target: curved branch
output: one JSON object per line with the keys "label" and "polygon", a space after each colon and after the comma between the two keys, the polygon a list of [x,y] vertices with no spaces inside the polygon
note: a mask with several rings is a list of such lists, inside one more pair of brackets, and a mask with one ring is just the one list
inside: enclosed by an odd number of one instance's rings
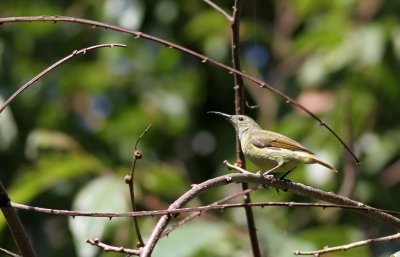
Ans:
{"label": "curved branch", "polygon": [[76,23],[88,25],[94,28],[99,27],[109,29],[128,34],[133,35],[137,38],[143,38],[166,46],[180,51],[197,58],[203,63],[209,62],[227,71],[232,74],[237,74],[246,79],[252,82],[259,87],[264,88],[281,97],[286,100],[286,102],[302,110],[319,122],[320,125],[325,127],[343,146],[351,155],[359,166],[360,162],[356,156],[346,144],[332,128],[315,114],[299,103],[267,83],[257,78],[235,69],[189,49],[162,39],[138,31],[134,31],[117,26],[96,21],[64,16],[27,16],[25,17],[14,17],[0,18],[0,24],[16,22],[63,22]]}
{"label": "curved branch", "polygon": [[68,60],[78,55],[85,54],[89,51],[99,48],[108,47],[126,47],[126,45],[120,44],[98,44],[100,45],[96,45],[79,50],[80,51],[76,50],[72,53],[48,67],[30,80],[17,90],[12,96],[8,98],[0,108],[0,115],[4,109],[20,94],[30,86],[52,70],[54,69]]}
{"label": "curved branch", "polygon": [[[131,173],[125,177],[125,182],[128,184],[129,188],[130,198],[132,211],[135,212],[136,210],[135,194],[134,185],[134,179],[135,171],[137,160],[141,159],[142,155],[141,151],[137,149],[138,144],[139,142],[149,130],[151,128],[151,124],[146,127],[146,128],[138,138],[135,143],[131,168]],[[139,223],[136,217],[134,215],[133,218],[134,226],[136,234],[136,235],[138,239],[138,245],[140,246],[144,246],[144,242],[140,231]]]}
{"label": "curved branch", "polygon": [[[275,180],[272,176],[264,177],[262,175],[245,173],[240,173],[236,174],[230,174],[211,179],[194,186],[173,203],[169,206],[168,210],[174,210],[179,208],[198,195],[212,188],[232,183],[254,183],[273,188],[284,190],[307,197],[322,200],[336,204],[371,208],[371,211],[356,211],[370,217],[375,218],[391,225],[397,228],[400,228],[400,219],[384,212],[376,211],[371,207],[360,202],[355,201],[345,197],[337,195],[331,192],[327,192],[298,183],[289,183],[279,180]],[[163,215],[157,224],[144,247],[141,257],[146,257],[150,256],[162,233],[168,224],[172,216],[170,215]]]}
{"label": "curved branch", "polygon": [[364,241],[355,242],[350,244],[333,247],[325,248],[323,250],[313,251],[298,251],[300,250],[293,251],[294,256],[295,255],[307,255],[320,256],[327,253],[341,251],[346,251],[350,249],[370,244],[372,243],[383,242],[391,241],[400,239],[400,233],[399,233],[392,235],[378,238],[363,240]]}

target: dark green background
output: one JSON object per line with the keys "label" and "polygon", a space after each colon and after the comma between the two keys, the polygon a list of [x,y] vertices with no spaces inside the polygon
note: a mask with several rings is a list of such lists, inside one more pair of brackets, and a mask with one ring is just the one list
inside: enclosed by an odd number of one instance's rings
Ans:
{"label": "dark green background", "polygon": [[[72,59],[43,78],[15,100],[0,117],[0,177],[15,202],[51,208],[108,211],[128,211],[128,190],[122,178],[129,172],[134,142],[149,123],[153,127],[138,145],[144,156],[137,168],[138,208],[142,210],[163,209],[192,185],[228,172],[222,164],[224,159],[234,162],[234,130],[226,121],[206,114],[209,110],[233,113],[233,78],[226,71],[182,53],[148,41],[112,31],[76,24],[35,22],[0,25],[0,95],[3,101],[32,77],[53,63],[75,50],[102,43],[125,43],[127,48],[100,49]],[[400,31],[399,18],[400,4],[396,1],[315,1],[307,0],[285,1],[244,1],[241,26],[241,59],[244,71],[262,79],[308,107],[329,124],[346,141],[351,129],[357,154],[363,163],[359,168],[352,198],[379,208],[398,210],[400,198],[400,106]],[[187,47],[224,63],[230,65],[230,34],[228,21],[202,1],[137,1],[119,0],[97,1],[20,1],[2,0],[0,4],[0,16],[61,15],[97,20],[141,31]],[[394,228],[347,210],[270,207],[254,210],[261,244],[273,256],[291,256],[291,250],[316,249],[394,233]],[[247,114],[257,119],[263,127],[290,136],[303,144],[336,167],[341,172],[336,176],[315,165],[299,168],[288,178],[329,191],[339,192],[344,178],[343,150],[338,141],[314,120],[269,92],[246,83],[247,103],[259,108],[246,110]],[[157,247],[157,256],[250,256],[243,209],[210,213],[174,232]],[[108,228],[92,236],[116,245],[133,246],[135,241],[130,220],[75,219],[31,213],[19,212],[40,256],[93,256],[84,249],[94,249],[75,236],[85,229],[80,222]],[[398,241],[333,254],[329,256],[387,256],[400,248]],[[266,189],[253,194],[253,201],[314,201],[287,193]],[[205,205],[240,190],[240,185],[231,185],[205,194],[194,201],[192,205]],[[0,247],[16,250],[4,221],[0,218],[1,228]],[[156,222],[156,218],[140,218],[143,234],[147,236]],[[232,1],[215,1],[230,13]],[[79,228],[70,232],[71,223]],[[118,256],[107,252],[104,256]]]}

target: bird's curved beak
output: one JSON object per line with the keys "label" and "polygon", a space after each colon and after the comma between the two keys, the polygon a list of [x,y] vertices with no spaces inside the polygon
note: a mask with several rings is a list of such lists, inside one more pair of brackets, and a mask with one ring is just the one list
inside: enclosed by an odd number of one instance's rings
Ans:
{"label": "bird's curved beak", "polygon": [[223,117],[228,120],[231,120],[232,118],[232,116],[224,113],[213,111],[209,111],[206,113],[211,114],[215,114]]}

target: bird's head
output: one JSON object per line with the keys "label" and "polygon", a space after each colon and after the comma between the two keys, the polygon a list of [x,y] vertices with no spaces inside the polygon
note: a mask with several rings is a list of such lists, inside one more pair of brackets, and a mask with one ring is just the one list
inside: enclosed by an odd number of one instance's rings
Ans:
{"label": "bird's head", "polygon": [[245,115],[229,115],[224,113],[218,112],[210,111],[207,113],[215,114],[223,117],[232,123],[232,124],[235,128],[236,132],[238,133],[239,139],[241,139],[245,133],[255,130],[261,129],[259,125],[251,118]]}

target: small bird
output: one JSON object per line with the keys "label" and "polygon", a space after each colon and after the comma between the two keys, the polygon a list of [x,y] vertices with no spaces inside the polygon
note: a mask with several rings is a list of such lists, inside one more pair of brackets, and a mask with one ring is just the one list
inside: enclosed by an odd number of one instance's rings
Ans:
{"label": "small bird", "polygon": [[247,158],[254,164],[263,171],[263,175],[265,176],[272,173],[285,173],[279,178],[284,180],[285,176],[297,167],[298,164],[312,164],[316,163],[324,166],[332,171],[337,172],[335,168],[323,161],[317,158],[314,153],[310,151],[297,142],[283,135],[270,131],[264,130],[250,117],[243,115],[230,115],[219,112],[209,111],[208,113],[220,115],[232,123],[237,133],[240,140],[242,150],[246,158]]}

